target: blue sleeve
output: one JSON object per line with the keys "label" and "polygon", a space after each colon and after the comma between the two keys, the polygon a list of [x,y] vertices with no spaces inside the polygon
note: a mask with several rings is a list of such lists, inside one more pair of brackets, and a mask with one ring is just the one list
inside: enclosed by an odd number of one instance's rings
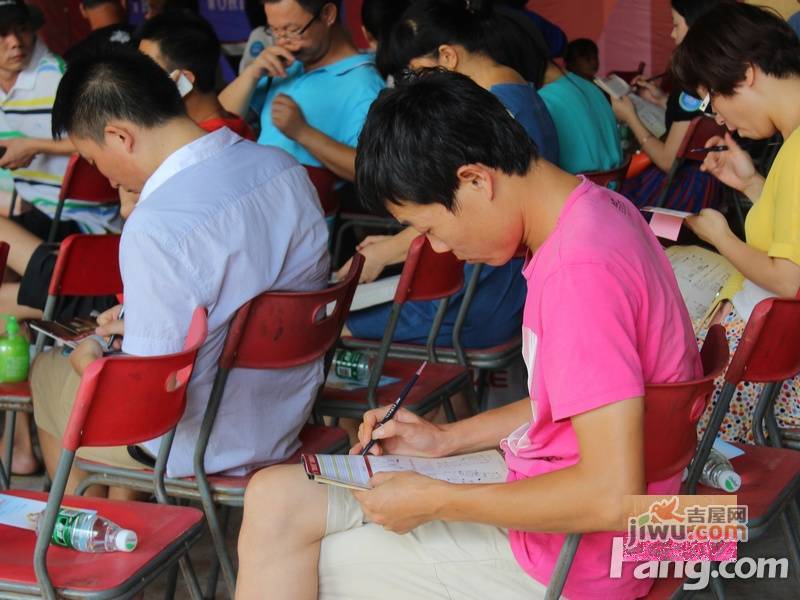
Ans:
{"label": "blue sleeve", "polygon": [[363,87],[364,91],[359,98],[354,101],[352,109],[348,111],[347,117],[341,125],[339,130],[341,134],[340,142],[354,148],[357,146],[359,136],[364,125],[371,105],[385,86],[382,80],[377,76],[374,78],[363,82]]}
{"label": "blue sleeve", "polygon": [[250,106],[256,113],[260,115],[266,102],[267,92],[267,85],[270,77],[263,77],[258,82],[250,100]]}

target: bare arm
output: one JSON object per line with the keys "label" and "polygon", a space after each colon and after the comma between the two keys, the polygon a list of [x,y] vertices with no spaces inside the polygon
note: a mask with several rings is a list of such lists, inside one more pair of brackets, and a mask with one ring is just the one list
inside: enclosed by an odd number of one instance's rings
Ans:
{"label": "bare arm", "polygon": [[[387,266],[404,262],[411,244],[415,238],[419,235],[417,231],[410,227],[394,235],[385,235],[368,236],[355,248],[358,252],[364,255],[365,259],[359,282],[362,283],[374,281]],[[336,273],[336,280],[342,280],[349,271],[352,260],[351,258]]]}
{"label": "bare arm", "polygon": [[69,139],[56,140],[40,138],[13,138],[1,141],[0,146],[4,147],[5,151],[0,159],[0,168],[17,169],[27,167],[37,154],[62,155],[72,155],[75,151],[75,147]]}
{"label": "bare arm", "polygon": [[264,75],[282,77],[286,76],[286,67],[294,63],[294,57],[290,52],[278,46],[271,46],[265,50],[235,79],[219,94],[218,98],[223,107],[228,111],[242,117],[246,116],[251,98],[258,82]]}
{"label": "bare arm", "polygon": [[632,101],[627,96],[619,99],[611,97],[612,107],[617,118],[627,123],[643,150],[651,159],[655,165],[665,172],[669,171],[677,155],[678,150],[689,126],[689,122],[677,122],[673,123],[664,141],[655,138],[639,119]]}
{"label": "bare arm", "polygon": [[[610,531],[623,529],[630,509],[625,497],[645,493],[643,423],[644,401],[639,397],[610,404],[572,418],[572,423],[578,440],[580,459],[575,465],[556,471],[510,483],[487,485],[455,485],[431,479],[415,473],[379,473],[371,479],[373,490],[355,493],[369,520],[393,531],[406,532],[422,523],[435,519],[481,523],[527,531],[566,532]],[[522,416],[511,406],[487,413],[487,421],[479,421],[480,416],[465,422],[493,427],[499,415]],[[489,439],[469,429],[461,431],[471,437],[459,450],[480,448]]]}
{"label": "bare arm", "polygon": [[355,163],[356,149],[339,142],[307,124],[298,134],[295,140],[327,168],[341,178],[351,182],[355,181]]}

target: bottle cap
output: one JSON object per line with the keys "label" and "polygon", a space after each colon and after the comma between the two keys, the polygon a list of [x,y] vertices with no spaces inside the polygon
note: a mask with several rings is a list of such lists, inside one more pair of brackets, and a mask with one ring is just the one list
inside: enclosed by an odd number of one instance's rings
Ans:
{"label": "bottle cap", "polygon": [[122,529],[118,531],[114,541],[116,550],[126,552],[130,552],[134,550],[138,543],[138,539],[137,535],[134,531]]}
{"label": "bottle cap", "polygon": [[722,484],[725,491],[730,492],[736,492],[741,486],[741,477],[737,473],[732,471],[727,471],[723,476]]}

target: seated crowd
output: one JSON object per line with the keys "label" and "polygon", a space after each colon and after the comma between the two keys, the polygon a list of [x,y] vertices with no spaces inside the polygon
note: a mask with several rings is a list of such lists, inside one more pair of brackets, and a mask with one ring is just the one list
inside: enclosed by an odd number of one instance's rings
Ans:
{"label": "seated crowd", "polygon": [[[0,310],[24,320],[42,317],[60,243],[71,234],[118,234],[123,296],[73,297],[59,303],[53,319],[97,315],[97,334],[70,351],[47,347],[32,362],[30,384],[35,432],[46,472],[53,477],[81,377],[94,361],[112,352],[153,357],[181,351],[196,307],[208,311],[208,337],[199,351],[167,464],[169,478],[195,476],[193,457],[231,321],[240,307],[266,291],[314,292],[348,276],[355,256],[330,263],[336,219],[323,208],[313,172],[329,174],[336,197],[355,199],[386,231],[355,227],[355,251],[365,257],[359,283],[373,282],[405,261],[420,234],[437,254],[451,252],[462,261],[465,286],[481,268],[470,302],[463,287],[451,295],[443,316],[436,300],[409,301],[398,317],[393,340],[423,348],[432,327],[441,325],[435,346],[479,351],[509,342],[524,362],[527,396],[455,421],[402,408],[383,425],[387,407],[364,404],[350,453],[395,454],[436,458],[500,448],[507,468],[506,483],[460,486],[410,472],[377,473],[363,491],[310,482],[300,464],[281,464],[297,454],[304,425],[322,422],[317,410],[332,356],[283,369],[232,369],[203,460],[209,474],[250,475],[238,543],[237,598],[374,598],[544,598],[566,534],[583,533],[562,597],[635,599],[647,595],[653,580],[634,577],[635,562],[611,578],[612,539],[627,527],[631,495],[680,493],[683,468],[654,481],[645,477],[645,385],[691,381],[704,375],[699,349],[713,325],[722,323],[733,355],[756,304],[767,297],[795,298],[800,287],[800,176],[793,163],[800,140],[800,41],[790,26],[770,11],[731,0],[672,0],[674,51],[666,78],[633,77],[633,92],[665,110],[666,134],[653,136],[628,96],[609,98],[593,80],[599,69],[598,45],[587,39],[573,40],[522,2],[479,0],[364,0],[361,14],[368,52],[357,49],[333,0],[263,0],[262,47],[226,86],[220,80],[221,45],[212,26],[191,9],[163,9],[134,29],[125,22],[124,1],[83,0],[81,11],[95,31],[62,61],[35,35],[42,16],[21,0],[0,1],[0,167],[11,170],[20,208],[0,220],[0,240],[10,244]],[[704,316],[692,321],[666,252],[640,211],[665,191],[666,207],[684,210],[692,243],[713,247],[735,270]],[[118,205],[66,199],[54,240],[48,240],[69,156],[78,153],[120,192]],[[135,471],[151,469],[162,438],[135,446],[80,449],[80,458]],[[757,388],[738,388],[719,432],[726,441],[752,443]],[[394,317],[391,301],[349,313],[341,338],[379,341]],[[728,131],[704,142],[717,149],[669,174],[694,118],[712,118]],[[6,413],[17,421],[11,473],[24,476],[40,468],[27,415]],[[620,132],[625,129],[650,165],[619,187],[596,185],[591,174],[618,169],[629,161]],[[800,375],[781,385],[774,402],[779,427],[800,426]],[[768,140],[778,133],[783,145],[766,168],[748,154],[747,140]],[[736,194],[749,205],[742,239],[731,230],[728,196]],[[92,486],[90,495],[147,500],[128,488]],[[721,376],[696,430],[702,437],[724,383]],[[66,490],[73,493],[87,474],[73,467]]]}

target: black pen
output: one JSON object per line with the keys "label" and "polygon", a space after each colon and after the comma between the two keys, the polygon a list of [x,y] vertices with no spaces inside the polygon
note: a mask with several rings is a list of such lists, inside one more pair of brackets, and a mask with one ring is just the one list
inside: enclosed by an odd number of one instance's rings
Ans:
{"label": "black pen", "polygon": [[[107,345],[109,351],[113,351],[113,344],[117,338],[117,334],[112,334],[109,338]],[[122,306],[116,320],[122,320],[124,316],[124,306]]]}
{"label": "black pen", "polygon": [[[376,429],[391,420],[409,393],[428,363],[426,360],[422,364],[407,383],[400,393],[396,401],[391,406],[381,421],[377,424]],[[363,456],[367,455],[369,451],[376,442],[377,440],[373,438],[367,444],[362,451],[361,454]]]}
{"label": "black pen", "polygon": [[689,153],[700,153],[717,152],[721,152],[729,150],[729,147],[724,145],[717,145],[715,146],[707,147],[703,147],[690,149]]}

